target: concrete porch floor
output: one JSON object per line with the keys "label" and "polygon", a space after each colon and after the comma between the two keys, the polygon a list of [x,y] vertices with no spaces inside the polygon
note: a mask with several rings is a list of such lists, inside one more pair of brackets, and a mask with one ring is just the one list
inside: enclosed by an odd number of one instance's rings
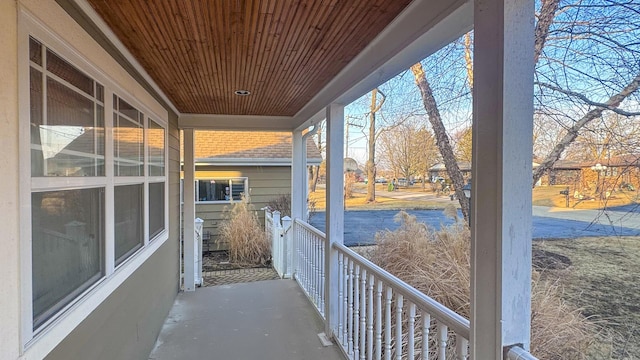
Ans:
{"label": "concrete porch floor", "polygon": [[167,318],[149,359],[157,360],[182,359],[310,359],[345,360],[337,345],[323,347],[317,334],[324,331],[323,322],[295,281],[291,280],[270,280],[257,282],[199,288],[195,292],[178,294],[174,305]]}

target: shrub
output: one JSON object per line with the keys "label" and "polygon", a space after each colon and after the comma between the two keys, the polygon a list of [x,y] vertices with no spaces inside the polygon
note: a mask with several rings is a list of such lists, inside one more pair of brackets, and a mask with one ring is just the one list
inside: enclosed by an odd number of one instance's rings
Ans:
{"label": "shrub", "polygon": [[[415,217],[401,211],[394,219],[402,224],[398,230],[379,232],[376,236],[377,247],[370,253],[372,261],[412,286],[468,319],[470,315],[470,234],[466,225],[461,221],[437,231],[417,221]],[[539,274],[534,271],[532,285],[532,335],[531,353],[541,359],[587,359],[587,350],[595,339],[594,327],[574,308],[561,299],[559,286],[555,283],[541,280]]]}
{"label": "shrub", "polygon": [[[291,217],[291,194],[281,194],[276,197],[269,200],[266,206],[272,211],[279,211],[282,217],[287,216]],[[307,199],[307,204],[309,212],[309,220],[316,212],[316,200]]]}
{"label": "shrub", "polygon": [[249,203],[248,197],[243,197],[240,202],[236,202],[230,210],[225,209],[225,219],[220,228],[220,236],[223,241],[229,244],[229,260],[233,263],[241,265],[247,265],[264,264],[270,259],[270,246],[263,227],[262,227],[255,210]]}
{"label": "shrub", "polygon": [[282,217],[287,216],[291,216],[291,194],[281,194],[276,197],[269,200],[266,206],[272,211],[279,211]]}

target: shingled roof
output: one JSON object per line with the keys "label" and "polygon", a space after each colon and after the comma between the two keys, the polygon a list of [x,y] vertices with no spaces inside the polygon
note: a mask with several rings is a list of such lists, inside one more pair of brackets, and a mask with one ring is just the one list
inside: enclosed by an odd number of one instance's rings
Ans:
{"label": "shingled roof", "polygon": [[[237,164],[290,165],[292,157],[292,133],[286,132],[227,131],[209,131],[197,130],[195,134],[195,158],[197,163],[220,164]],[[322,160],[321,155],[312,137],[308,137],[306,142],[307,150],[307,164],[318,165]]]}

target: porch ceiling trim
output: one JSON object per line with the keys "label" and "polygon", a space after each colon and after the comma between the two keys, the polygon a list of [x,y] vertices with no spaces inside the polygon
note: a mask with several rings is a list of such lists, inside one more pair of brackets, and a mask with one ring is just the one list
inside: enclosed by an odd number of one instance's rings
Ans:
{"label": "porch ceiling trim", "polygon": [[78,10],[86,15],[95,25],[112,43],[129,63],[158,95],[170,107],[173,112],[179,116],[181,114],[173,103],[148,73],[143,66],[142,66],[101,17],[86,0],[69,0]]}
{"label": "porch ceiling trim", "polygon": [[292,131],[293,117],[285,116],[270,116],[248,115],[219,115],[197,114],[182,114],[179,118],[179,128],[209,129],[222,130],[244,130],[267,131]]}

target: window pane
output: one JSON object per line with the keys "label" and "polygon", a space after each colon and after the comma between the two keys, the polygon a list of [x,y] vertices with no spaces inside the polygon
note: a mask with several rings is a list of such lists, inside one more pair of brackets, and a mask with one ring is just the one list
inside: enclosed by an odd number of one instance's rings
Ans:
{"label": "window pane", "polygon": [[241,194],[245,192],[245,186],[246,178],[238,178],[226,179],[220,178],[222,179],[203,179],[197,180],[196,189],[197,196],[195,201],[220,201],[241,200]]}
{"label": "window pane", "polygon": [[131,105],[125,101],[120,98],[118,98],[118,111],[122,114],[128,117],[129,119],[141,124],[142,122],[140,118],[141,116],[141,112]]}
{"label": "window pane", "polygon": [[118,176],[142,176],[144,160],[143,149],[144,144],[143,141],[143,128],[137,124],[123,117],[118,116],[116,122],[113,132],[114,136],[114,144],[115,160],[114,158],[115,174]]}
{"label": "window pane", "polygon": [[39,65],[42,65],[42,45],[36,40],[32,38],[30,38],[30,60],[34,62]]}
{"label": "window pane", "polygon": [[165,129],[150,119],[148,132],[149,136],[148,142],[149,150],[149,176],[164,176],[164,171],[165,133]]}
{"label": "window pane", "polygon": [[164,209],[164,183],[149,183],[149,238],[151,239],[164,230],[164,218],[165,214]]}
{"label": "window pane", "polygon": [[115,247],[116,266],[121,263],[143,244],[143,184],[136,185],[120,186],[115,187]]}
{"label": "window pane", "polygon": [[235,200],[241,200],[242,195],[245,191],[245,186],[244,188],[245,183],[243,179],[232,179],[231,182],[232,183],[231,188],[232,199]]}
{"label": "window pane", "polygon": [[32,258],[33,324],[34,330],[102,276],[102,247],[104,235],[103,189],[89,189],[32,193]]}
{"label": "window pane", "polygon": [[94,93],[94,81],[89,77],[75,68],[75,67],[64,60],[51,51],[47,49],[47,70],[68,82],[87,94],[93,97]]}
{"label": "window pane", "polygon": [[35,84],[37,80],[32,82],[32,137],[32,176],[104,176],[104,125],[103,112],[101,108],[96,111],[93,101],[72,90],[52,79],[47,79],[47,104],[46,119],[37,119],[36,112],[41,110],[35,108],[36,101],[35,97],[41,95],[36,93]]}
{"label": "window pane", "polygon": [[42,79],[42,73],[34,68],[31,68],[30,73],[30,114],[31,152],[31,172],[32,176],[43,176],[45,167],[44,164],[43,150],[41,144],[40,130],[43,124],[43,102]]}

